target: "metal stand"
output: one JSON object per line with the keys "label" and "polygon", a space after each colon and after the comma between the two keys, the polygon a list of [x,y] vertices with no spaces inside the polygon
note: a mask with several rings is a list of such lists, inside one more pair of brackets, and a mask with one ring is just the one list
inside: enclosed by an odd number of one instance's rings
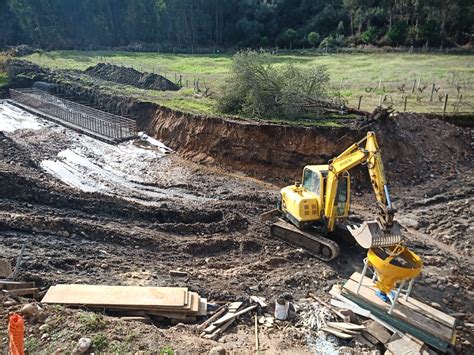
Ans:
{"label": "metal stand", "polygon": [[[390,294],[387,294],[388,299],[390,300],[391,304],[390,308],[387,313],[392,314],[394,308],[397,301],[399,297],[403,291],[403,288],[407,280],[402,280],[399,285],[398,289],[393,299]],[[356,290],[356,294],[358,295],[364,279],[366,275],[369,268],[369,263],[368,258],[364,258],[364,265],[362,273]],[[404,299],[407,300],[411,292],[415,279],[411,278],[409,283],[408,288],[405,292]],[[377,277],[377,271],[373,270],[372,282],[375,284]]]}

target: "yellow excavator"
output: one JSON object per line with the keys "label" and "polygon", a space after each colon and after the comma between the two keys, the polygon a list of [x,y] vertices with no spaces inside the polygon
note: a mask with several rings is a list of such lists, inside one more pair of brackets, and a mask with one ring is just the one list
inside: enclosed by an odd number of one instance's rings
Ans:
{"label": "yellow excavator", "polygon": [[[277,208],[283,216],[271,225],[271,235],[277,237],[296,247],[302,247],[315,256],[326,261],[334,259],[339,253],[339,247],[333,237],[338,235],[337,230],[343,233],[349,232],[360,245],[365,248],[397,246],[402,240],[400,225],[393,219],[395,210],[392,205],[383,166],[380,149],[374,132],[368,132],[366,136],[358,142],[352,145],[341,154],[324,165],[310,165],[303,167],[302,182],[281,189]],[[357,225],[345,225],[348,219],[350,204],[350,179],[349,170],[361,164],[366,164],[377,203],[379,214],[378,219],[371,221],[367,221]],[[262,216],[262,220],[269,219]]]}

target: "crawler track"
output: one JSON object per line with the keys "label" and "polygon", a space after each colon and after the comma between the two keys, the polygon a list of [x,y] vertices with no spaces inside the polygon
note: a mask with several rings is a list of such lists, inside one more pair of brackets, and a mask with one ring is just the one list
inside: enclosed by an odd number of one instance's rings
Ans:
{"label": "crawler track", "polygon": [[340,252],[339,246],[333,241],[327,238],[321,236],[316,233],[310,233],[306,231],[303,231],[297,228],[290,223],[280,219],[271,226],[271,235],[281,239],[292,246],[304,248],[307,251],[312,255],[324,261],[329,261],[337,257]]}

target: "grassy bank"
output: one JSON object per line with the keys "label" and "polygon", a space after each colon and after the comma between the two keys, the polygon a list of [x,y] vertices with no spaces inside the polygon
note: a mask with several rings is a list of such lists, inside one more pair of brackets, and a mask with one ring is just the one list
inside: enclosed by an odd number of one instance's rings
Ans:
{"label": "grassy bank", "polygon": [[[274,60],[278,64],[292,62],[299,66],[310,67],[325,65],[331,77],[332,89],[341,93],[347,101],[349,106],[357,107],[361,99],[361,109],[371,111],[382,101],[400,111],[404,111],[405,97],[407,104],[407,111],[426,112],[442,112],[445,94],[448,94],[447,112],[474,112],[474,55],[468,55],[380,53],[370,54],[293,54],[277,55]],[[159,73],[174,81],[180,78],[185,88],[176,93],[151,92],[146,90],[127,89],[131,94],[141,96],[169,107],[191,112],[206,113],[216,113],[213,98],[203,98],[193,92],[194,82],[199,81],[200,90],[210,89],[211,95],[217,93],[224,84],[231,60],[230,55],[182,55],[150,53],[68,51],[56,51],[41,54],[37,53],[27,56],[28,60],[49,68],[83,70],[100,62],[106,62],[135,68],[140,71]],[[431,95],[433,83],[436,89]]]}

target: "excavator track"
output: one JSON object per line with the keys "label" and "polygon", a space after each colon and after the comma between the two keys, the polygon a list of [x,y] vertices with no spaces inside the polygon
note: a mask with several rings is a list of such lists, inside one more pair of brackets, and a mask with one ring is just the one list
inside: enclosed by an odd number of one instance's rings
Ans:
{"label": "excavator track", "polygon": [[295,247],[302,248],[312,255],[324,261],[329,261],[335,258],[339,255],[340,251],[338,244],[331,240],[322,236],[305,231],[299,229],[292,224],[282,219],[279,219],[271,225],[270,230],[272,237],[276,237],[283,240],[288,244]]}

